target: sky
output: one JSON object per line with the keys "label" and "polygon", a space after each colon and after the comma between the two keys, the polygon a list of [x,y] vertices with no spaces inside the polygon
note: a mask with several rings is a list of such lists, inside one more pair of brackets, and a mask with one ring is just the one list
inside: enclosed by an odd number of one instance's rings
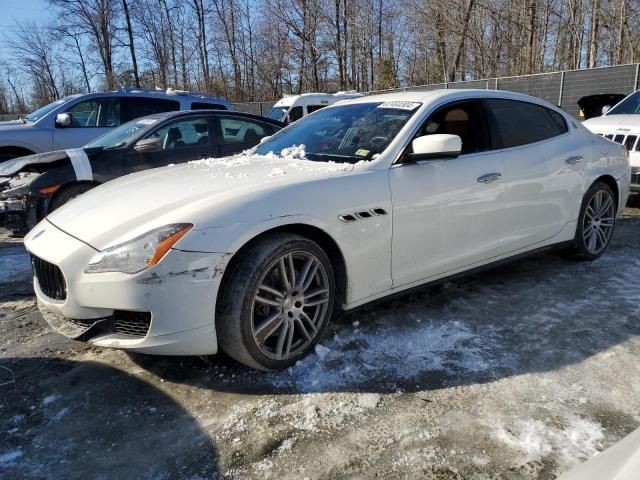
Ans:
{"label": "sky", "polygon": [[8,40],[15,32],[17,23],[26,21],[47,22],[51,20],[52,16],[51,9],[46,0],[0,0],[0,60],[7,60],[11,53],[6,45]]}

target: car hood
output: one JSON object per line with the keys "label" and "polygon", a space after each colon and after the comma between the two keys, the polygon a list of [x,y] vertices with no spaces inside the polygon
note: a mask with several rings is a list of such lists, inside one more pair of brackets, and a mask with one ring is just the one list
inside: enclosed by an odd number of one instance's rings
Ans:
{"label": "car hood", "polygon": [[607,115],[593,118],[583,122],[584,126],[593,132],[597,133],[601,133],[605,131],[609,132],[620,131],[621,133],[634,132],[640,131],[640,115],[636,114],[630,114],[626,115]]}
{"label": "car hood", "polygon": [[13,175],[19,172],[27,166],[31,165],[52,163],[69,157],[64,149],[63,150],[55,151],[38,154],[29,155],[16,158],[0,163],[0,177]]}
{"label": "car hood", "polygon": [[345,174],[355,167],[350,164],[339,164],[278,157],[274,155],[260,156],[239,155],[231,157],[202,160],[178,166],[168,166],[124,176],[94,189],[73,200],[48,216],[47,220],[62,230],[99,250],[136,237],[154,228],[172,223],[195,223],[195,230],[214,226],[207,223],[208,213],[215,211],[224,211],[228,201],[244,196],[248,198],[264,190],[284,188],[288,185],[311,179],[316,179]]}
{"label": "car hood", "polygon": [[0,121],[0,132],[11,131],[18,131],[30,128],[32,124],[28,122],[24,123],[19,120],[11,120],[7,121]]}

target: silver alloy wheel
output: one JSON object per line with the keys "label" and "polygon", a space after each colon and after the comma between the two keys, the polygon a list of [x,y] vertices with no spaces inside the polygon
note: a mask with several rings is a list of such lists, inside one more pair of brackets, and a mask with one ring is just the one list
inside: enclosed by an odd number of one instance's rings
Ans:
{"label": "silver alloy wheel", "polygon": [[285,254],[279,258],[267,269],[254,293],[251,313],[253,338],[256,346],[268,357],[279,360],[285,360],[293,357],[304,351],[315,338],[329,315],[329,282],[327,272],[321,261],[312,253],[305,251],[293,251]]}
{"label": "silver alloy wheel", "polygon": [[585,246],[589,253],[595,255],[599,253],[605,249],[611,237],[613,231],[615,220],[615,203],[611,194],[606,190],[598,190],[590,200],[585,211],[583,222],[583,237]]}

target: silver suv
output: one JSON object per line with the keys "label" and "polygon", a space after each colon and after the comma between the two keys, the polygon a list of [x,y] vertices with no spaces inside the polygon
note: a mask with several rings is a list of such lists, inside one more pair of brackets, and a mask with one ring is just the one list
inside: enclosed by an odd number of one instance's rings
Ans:
{"label": "silver suv", "polygon": [[175,90],[160,91],[136,89],[124,89],[119,91],[68,96],[49,104],[18,120],[0,122],[0,163],[15,157],[56,150],[80,147],[117,126],[135,118],[168,111],[203,109],[232,109],[230,103],[217,97]]}

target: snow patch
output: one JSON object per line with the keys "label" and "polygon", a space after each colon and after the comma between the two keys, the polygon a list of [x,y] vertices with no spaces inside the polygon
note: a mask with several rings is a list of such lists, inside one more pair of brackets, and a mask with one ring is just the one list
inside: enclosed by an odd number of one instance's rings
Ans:
{"label": "snow patch", "polygon": [[45,397],[42,402],[42,405],[46,406],[54,402],[55,401],[59,398],[60,398],[59,395],[50,395],[46,397]]}
{"label": "snow patch", "polygon": [[21,449],[15,449],[0,455],[0,466],[6,467],[13,465],[18,458],[22,457],[23,453]]}

